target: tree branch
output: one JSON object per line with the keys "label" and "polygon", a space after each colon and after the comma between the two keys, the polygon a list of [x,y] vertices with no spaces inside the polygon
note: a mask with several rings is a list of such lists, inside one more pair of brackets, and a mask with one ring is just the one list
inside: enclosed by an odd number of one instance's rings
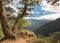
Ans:
{"label": "tree branch", "polygon": [[15,34],[17,30],[18,29],[19,19],[24,17],[26,15],[27,5],[27,0],[25,0],[25,4],[23,13],[20,15],[18,16],[20,17],[17,17],[14,25],[12,30]]}
{"label": "tree branch", "polygon": [[60,0],[56,0],[54,1],[53,1],[51,5],[53,5],[58,1]]}

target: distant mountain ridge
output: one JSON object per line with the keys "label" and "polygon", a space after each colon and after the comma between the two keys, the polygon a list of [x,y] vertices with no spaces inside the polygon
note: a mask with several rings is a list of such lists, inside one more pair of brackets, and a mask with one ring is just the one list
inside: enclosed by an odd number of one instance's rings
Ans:
{"label": "distant mountain ridge", "polygon": [[27,19],[31,22],[31,26],[27,28],[26,29],[34,31],[35,30],[46,23],[52,21],[50,20],[39,20],[31,19]]}
{"label": "distant mountain ridge", "polygon": [[45,36],[46,36],[51,33],[54,32],[60,31],[60,18],[59,18],[55,20],[47,23],[43,25],[34,31],[36,34],[41,34]]}

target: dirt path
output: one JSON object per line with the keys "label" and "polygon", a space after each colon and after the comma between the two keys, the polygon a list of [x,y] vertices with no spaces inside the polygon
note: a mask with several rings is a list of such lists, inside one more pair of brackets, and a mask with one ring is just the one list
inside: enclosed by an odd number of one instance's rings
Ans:
{"label": "dirt path", "polygon": [[27,40],[21,38],[17,40],[6,40],[2,42],[0,42],[1,43],[29,43],[25,41]]}

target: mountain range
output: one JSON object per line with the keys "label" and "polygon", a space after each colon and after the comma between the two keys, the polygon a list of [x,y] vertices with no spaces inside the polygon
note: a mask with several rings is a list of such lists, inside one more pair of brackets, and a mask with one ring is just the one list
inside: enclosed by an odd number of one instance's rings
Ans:
{"label": "mountain range", "polygon": [[41,34],[45,36],[47,36],[52,33],[55,32],[56,32],[60,31],[60,18],[59,18],[55,20],[47,23],[41,26],[33,32],[37,33],[35,34]]}
{"label": "mountain range", "polygon": [[27,29],[33,31],[45,24],[51,21],[52,20],[40,20],[32,19],[28,19],[31,24],[32,25],[25,29]]}

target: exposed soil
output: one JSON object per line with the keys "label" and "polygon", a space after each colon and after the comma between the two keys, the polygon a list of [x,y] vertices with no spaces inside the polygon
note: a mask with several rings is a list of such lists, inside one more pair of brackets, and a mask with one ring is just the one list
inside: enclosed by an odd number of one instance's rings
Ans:
{"label": "exposed soil", "polygon": [[19,38],[21,39],[13,40],[8,39],[1,42],[0,43],[29,43],[25,40],[27,39]]}
{"label": "exposed soil", "polygon": [[35,42],[30,39],[31,38],[36,36],[34,32],[26,30],[25,30],[20,33],[19,34],[19,38],[15,40],[11,39],[5,39],[2,41],[0,43],[31,43]]}

